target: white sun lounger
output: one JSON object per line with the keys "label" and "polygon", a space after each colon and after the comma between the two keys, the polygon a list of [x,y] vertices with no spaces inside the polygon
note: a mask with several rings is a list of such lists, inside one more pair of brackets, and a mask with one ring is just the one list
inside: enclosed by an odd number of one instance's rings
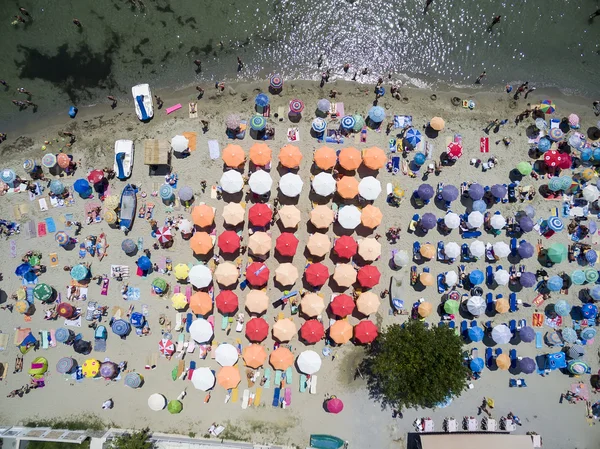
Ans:
{"label": "white sun lounger", "polygon": [[310,394],[317,394],[317,377],[316,375],[312,375],[310,379]]}
{"label": "white sun lounger", "polygon": [[491,418],[487,418],[486,421],[486,426],[485,430],[491,432],[496,432],[497,430],[497,424],[496,420]]}
{"label": "white sun lounger", "polygon": [[241,405],[242,409],[247,409],[248,405],[249,397],[250,397],[250,393],[248,389],[245,389],[243,393],[242,403]]}
{"label": "white sun lounger", "polygon": [[445,431],[449,433],[458,431],[458,426],[456,420],[453,418],[447,418],[445,424]]}

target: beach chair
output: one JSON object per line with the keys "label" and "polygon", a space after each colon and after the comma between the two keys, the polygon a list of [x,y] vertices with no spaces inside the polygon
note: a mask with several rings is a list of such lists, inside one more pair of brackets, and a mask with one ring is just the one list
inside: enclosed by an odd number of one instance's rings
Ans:
{"label": "beach chair", "polygon": [[439,295],[444,293],[446,289],[444,283],[444,274],[441,274],[441,273],[437,275],[437,285]]}
{"label": "beach chair", "polygon": [[485,358],[486,366],[491,369],[492,366],[494,361],[493,352],[492,348],[487,347],[485,353]]}
{"label": "beach chair", "polygon": [[496,358],[503,353],[502,349],[500,348],[496,348],[495,353],[494,361],[495,363],[495,358]]}
{"label": "beach chair", "polygon": [[468,244],[465,243],[461,245],[461,262],[471,262],[472,260]]}
{"label": "beach chair", "polygon": [[515,294],[514,292],[509,295],[509,311],[512,312],[516,312],[518,309],[517,303],[517,299],[516,292]]}
{"label": "beach chair", "polygon": [[413,260],[416,261],[420,261],[422,257],[420,253],[420,244],[418,241],[414,241],[416,242],[413,242]]}
{"label": "beach chair", "polygon": [[317,394],[317,375],[312,375],[310,381],[310,394]]}
{"label": "beach chair", "polygon": [[177,332],[181,332],[183,329],[183,313],[181,313],[177,312],[175,318],[175,324],[174,331]]}
{"label": "beach chair", "polygon": [[492,312],[495,310],[495,306],[493,298],[493,294],[490,292],[489,291],[486,295],[486,311],[488,312]]}
{"label": "beach chair", "polygon": [[444,428],[446,432],[450,433],[458,431],[458,426],[456,420],[453,418],[446,418],[444,421]]}
{"label": "beach chair", "polygon": [[274,385],[278,387],[280,386],[281,382],[282,375],[282,371],[280,370],[275,370],[275,374]]}
{"label": "beach chair", "polygon": [[272,406],[275,407],[279,407],[280,403],[280,394],[281,390],[279,387],[275,387],[274,389],[274,393],[272,402]]}
{"label": "beach chair", "polygon": [[496,432],[497,430],[497,423],[495,419],[487,417],[483,417],[481,425],[483,430],[491,432]]}
{"label": "beach chair", "polygon": [[543,337],[541,332],[536,332],[536,338],[535,340],[537,349],[541,349],[543,346]]}
{"label": "beach chair", "polygon": [[516,330],[517,332],[516,325],[516,320],[513,319],[509,321],[509,325],[508,326],[511,331],[513,335],[513,338],[516,334]]}
{"label": "beach chair", "polygon": [[517,248],[518,247],[516,238],[511,238],[510,242],[510,246],[511,256],[515,257],[518,255]]}
{"label": "beach chair", "polygon": [[398,156],[392,156],[391,161],[392,170],[391,168],[392,175],[396,175],[400,173],[401,162],[401,158]]}
{"label": "beach chair", "polygon": [[266,379],[264,384],[264,388],[270,388],[271,378],[271,371],[270,367],[265,368],[264,377]]}
{"label": "beach chair", "polygon": [[42,347],[44,349],[48,349],[49,347],[49,338],[48,331],[44,330],[42,330],[41,332],[40,330]]}
{"label": "beach chair", "polygon": [[511,368],[514,369],[517,367],[518,362],[518,358],[516,349],[512,349],[509,351],[509,355],[511,362]]}
{"label": "beach chair", "polygon": [[299,391],[302,393],[306,392],[307,382],[307,376],[304,374],[300,374],[299,381]]}
{"label": "beach chair", "polygon": [[493,285],[494,281],[494,275],[492,266],[488,265],[486,268],[486,284],[489,286]]}
{"label": "beach chair", "polygon": [[193,314],[191,313],[187,313],[185,320],[185,329],[189,334],[189,329],[193,321]]}
{"label": "beach chair", "polygon": [[462,320],[461,325],[460,331],[463,338],[463,339],[467,339],[468,333],[468,324],[466,320]]}
{"label": "beach chair", "polygon": [[287,387],[289,388],[285,388],[284,393],[284,403],[286,407],[291,405],[292,401],[292,392],[291,388]]}
{"label": "beach chair", "polygon": [[293,372],[292,367],[288,367],[288,368],[286,371],[286,384],[290,384],[291,385],[293,381]]}

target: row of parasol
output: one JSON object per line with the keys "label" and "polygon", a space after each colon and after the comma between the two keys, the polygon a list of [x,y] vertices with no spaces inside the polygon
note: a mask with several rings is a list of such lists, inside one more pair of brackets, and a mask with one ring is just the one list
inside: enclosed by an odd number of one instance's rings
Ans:
{"label": "row of parasol", "polygon": [[[118,365],[111,361],[100,362],[95,359],[87,359],[81,367],[81,373],[84,377],[89,378],[101,377],[108,380],[115,379],[119,374],[119,369]],[[78,370],[78,365],[75,359],[71,357],[63,357],[57,362],[56,367],[57,372],[61,374],[71,374]],[[131,372],[126,375],[124,379],[125,386],[132,388],[138,388],[142,386],[144,381],[143,376],[135,372]]]}

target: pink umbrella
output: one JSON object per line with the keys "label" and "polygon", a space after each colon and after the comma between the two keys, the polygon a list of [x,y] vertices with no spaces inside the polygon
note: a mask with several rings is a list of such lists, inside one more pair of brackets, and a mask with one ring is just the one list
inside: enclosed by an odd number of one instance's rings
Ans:
{"label": "pink umbrella", "polygon": [[337,397],[333,397],[327,401],[326,404],[326,408],[329,413],[337,414],[341,412],[343,410],[344,406],[343,402],[339,399]]}
{"label": "pink umbrella", "polygon": [[155,233],[159,243],[163,244],[168,242],[172,240],[173,238],[172,232],[171,232],[170,228],[169,228],[165,226],[156,230]]}
{"label": "pink umbrella", "polygon": [[579,124],[580,119],[576,114],[572,113],[573,114],[570,114],[568,118],[570,126],[577,127]]}
{"label": "pink umbrella", "polygon": [[161,339],[159,342],[159,349],[160,353],[167,357],[169,357],[173,355],[175,351],[175,347],[172,341],[167,339]]}

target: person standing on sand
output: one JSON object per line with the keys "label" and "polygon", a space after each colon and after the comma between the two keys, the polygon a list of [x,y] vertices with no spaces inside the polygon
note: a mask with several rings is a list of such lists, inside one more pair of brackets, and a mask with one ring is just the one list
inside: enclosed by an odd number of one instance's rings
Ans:
{"label": "person standing on sand", "polygon": [[239,72],[243,69],[244,65],[240,57],[238,55],[237,60],[238,63],[237,70]]}
{"label": "person standing on sand", "polygon": [[528,87],[528,82],[525,82],[519,86],[514,96],[512,97],[516,100],[518,100],[522,92],[523,93]]}
{"label": "person standing on sand", "polygon": [[525,92],[524,99],[528,99],[527,98],[529,94],[530,93],[536,90],[536,87],[532,87],[530,88]]}
{"label": "person standing on sand", "polygon": [[481,82],[483,79],[483,78],[487,76],[485,69],[478,77],[475,82],[475,84],[481,84]]}
{"label": "person standing on sand", "polygon": [[500,15],[499,15],[495,17],[490,25],[489,27],[488,25],[488,31],[491,32],[492,32],[494,26],[500,22],[502,16]]}
{"label": "person standing on sand", "polygon": [[589,19],[592,20],[597,16],[600,16],[600,8],[598,8],[594,13],[589,16]]}
{"label": "person standing on sand", "polygon": [[72,21],[77,27],[82,28],[82,24],[81,23],[78,19],[74,18]]}
{"label": "person standing on sand", "polygon": [[434,0],[427,0],[426,3],[423,13],[424,14],[426,14],[427,13],[430,6],[433,1]]}
{"label": "person standing on sand", "polygon": [[198,91],[198,95],[197,98],[198,100],[202,98],[204,94],[204,89],[200,86],[196,86],[196,90]]}
{"label": "person standing on sand", "polygon": [[155,97],[157,104],[158,109],[160,109],[162,108],[164,103],[160,97],[156,95],[155,96]]}
{"label": "person standing on sand", "polygon": [[111,101],[111,108],[114,109],[117,107],[117,99],[113,96],[107,96],[107,99]]}

